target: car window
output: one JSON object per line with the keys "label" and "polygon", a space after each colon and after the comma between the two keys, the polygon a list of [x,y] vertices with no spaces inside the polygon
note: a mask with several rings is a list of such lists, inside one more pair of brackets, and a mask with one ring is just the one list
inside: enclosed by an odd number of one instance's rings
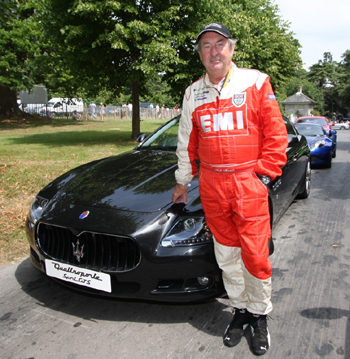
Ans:
{"label": "car window", "polygon": [[[298,137],[298,133],[296,131],[294,126],[286,116],[283,116],[283,119],[287,129],[288,137],[289,146],[293,146],[292,145],[293,140]],[[298,143],[298,140],[297,141]]]}
{"label": "car window", "polygon": [[[180,115],[167,123],[151,135],[147,137],[145,141],[139,148],[156,148],[177,147],[178,136],[177,138]],[[287,117],[283,117],[285,124],[287,129],[289,142],[295,137],[299,136],[298,135],[293,125],[292,125]]]}
{"label": "car window", "polygon": [[296,136],[297,134],[295,130],[293,125],[291,123],[287,117],[283,117],[283,119],[285,123],[287,129],[288,135],[294,135]]}
{"label": "car window", "polygon": [[310,125],[304,124],[297,124],[296,127],[299,133],[300,133],[306,136],[323,136],[324,134],[324,132],[323,127],[319,126]]}
{"label": "car window", "polygon": [[145,141],[139,148],[159,148],[176,147],[178,138],[177,136],[178,132],[179,121],[180,115],[167,123],[155,132],[148,137]]}
{"label": "car window", "polygon": [[306,118],[300,119],[299,118],[298,123],[314,123],[319,124],[323,126],[328,126],[327,120],[323,118],[319,118],[311,117],[310,118]]}

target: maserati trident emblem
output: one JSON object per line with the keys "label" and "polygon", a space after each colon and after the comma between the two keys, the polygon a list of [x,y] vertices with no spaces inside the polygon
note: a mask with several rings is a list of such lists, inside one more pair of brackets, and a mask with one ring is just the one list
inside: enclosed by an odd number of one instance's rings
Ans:
{"label": "maserati trident emblem", "polygon": [[76,243],[76,245],[75,246],[73,242],[72,244],[73,248],[73,254],[76,258],[79,263],[82,257],[83,259],[84,254],[83,250],[84,246],[83,244],[80,248],[80,245],[79,238]]}

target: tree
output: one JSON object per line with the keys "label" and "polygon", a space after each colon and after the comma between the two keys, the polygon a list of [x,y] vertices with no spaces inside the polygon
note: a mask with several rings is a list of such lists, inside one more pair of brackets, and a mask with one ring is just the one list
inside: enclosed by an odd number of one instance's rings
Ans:
{"label": "tree", "polygon": [[35,20],[34,11],[34,3],[30,0],[9,0],[0,3],[0,12],[2,18],[0,22],[0,114],[10,114],[18,111],[17,100],[17,91],[30,88],[36,83],[33,74],[35,67],[33,60],[40,51],[40,24]]}
{"label": "tree", "polygon": [[155,104],[159,103],[161,107],[164,103],[167,107],[174,107],[176,103],[174,99],[172,98],[171,93],[171,88],[166,82],[162,80],[163,75],[160,74],[148,79],[145,85],[145,92],[142,97],[140,97],[143,101],[148,102],[152,102]]}
{"label": "tree", "polygon": [[101,0],[43,0],[39,9],[45,37],[52,47],[42,59],[43,63],[55,62],[63,74],[68,74],[75,87],[79,83],[89,96],[95,95],[102,89],[119,94],[125,86],[132,88],[133,120],[132,137],[136,136],[140,130],[139,105],[139,96],[144,92],[147,79],[160,73],[165,74],[161,77],[171,86],[175,101],[179,103],[185,88],[194,80],[203,74],[204,70],[197,55],[193,49],[193,41],[202,26],[212,21],[220,21],[226,24],[239,40],[235,60],[238,65],[257,68],[270,74],[273,83],[277,87],[301,65],[298,49],[299,45],[288,29],[288,24],[282,22],[277,15],[277,7],[271,5],[270,0],[243,0],[229,1],[217,0],[189,1],[175,0],[162,1],[156,0],[125,0],[121,1]]}
{"label": "tree", "polygon": [[313,108],[323,114],[325,105],[324,100],[324,95],[322,91],[311,82],[308,78],[308,73],[305,69],[301,69],[296,72],[296,75],[288,80],[282,88],[280,88],[279,97],[280,102],[289,97],[293,95],[298,91],[300,86],[302,86],[302,92],[307,96],[316,101],[317,103]]}
{"label": "tree", "polygon": [[342,55],[342,59],[339,65],[339,85],[336,89],[336,93],[338,97],[340,102],[340,106],[342,109],[344,114],[349,115],[350,109],[350,50],[346,50],[344,54]]}
{"label": "tree", "polygon": [[[232,29],[233,34],[238,40],[234,59],[238,66],[258,69],[263,72],[266,72],[271,78],[271,82],[276,90],[280,88],[286,80],[295,74],[302,64],[299,51],[300,45],[298,41],[294,38],[294,34],[289,29],[289,23],[282,20],[278,13],[278,5],[272,5],[270,1],[262,0],[248,0],[244,1],[234,1],[233,16],[229,18],[228,26]],[[225,16],[225,1],[222,1],[223,11],[223,16]]]}
{"label": "tree", "polygon": [[330,87],[335,85],[337,81],[337,75],[336,71],[337,63],[333,59],[331,53],[325,52],[323,56],[323,60],[319,60],[317,64],[315,64],[310,67],[309,78],[317,87],[323,90],[327,87]]}
{"label": "tree", "polygon": [[322,92],[325,100],[324,115],[331,117],[333,117],[334,113],[340,110],[340,105],[338,97],[336,93],[336,88],[339,84],[338,62],[334,61],[332,55],[328,52],[324,52],[323,60],[319,60],[317,64],[312,65],[308,76],[309,80]]}
{"label": "tree", "polygon": [[[202,12],[202,2],[189,1],[184,4],[180,1],[135,1],[131,0],[117,1],[105,1],[87,0],[78,2],[73,0],[45,0],[40,9],[45,36],[53,46],[52,50],[41,60],[50,62],[59,59],[60,67],[64,73],[69,70],[70,75],[74,74],[73,82],[82,86],[88,95],[92,96],[97,94],[101,89],[105,89],[118,95],[125,86],[132,88],[133,122],[132,136],[135,137],[140,132],[139,101],[139,93],[143,91],[147,78],[161,72],[169,70],[169,63],[175,64],[183,61],[172,46],[171,41],[171,32],[176,30],[181,36],[184,42],[188,36],[192,38],[192,31],[198,21],[197,14]],[[184,21],[187,16],[188,20]]]}
{"label": "tree", "polygon": [[[271,78],[271,82],[279,99],[279,94],[285,83],[302,65],[299,49],[300,45],[289,28],[289,23],[282,21],[278,13],[278,7],[265,0],[251,1],[247,0],[239,1],[229,1],[217,0],[210,5],[211,12],[207,14],[206,19],[196,31],[197,34],[203,25],[215,20],[226,24],[230,30],[233,37],[238,40],[233,57],[234,62],[240,67],[254,68],[267,73]],[[164,77],[177,94],[182,94],[184,90],[191,82],[204,74],[204,69],[197,54],[193,53],[192,47],[187,43],[177,48],[181,58],[186,59],[185,63],[174,66],[172,72],[168,72]],[[187,74],[190,67],[191,73]],[[182,99],[177,98],[178,102]]]}

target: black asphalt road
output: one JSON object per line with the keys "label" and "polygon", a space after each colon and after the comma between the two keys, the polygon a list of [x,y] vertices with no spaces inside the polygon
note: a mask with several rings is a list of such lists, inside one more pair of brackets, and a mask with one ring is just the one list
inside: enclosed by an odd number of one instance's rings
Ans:
{"label": "black asphalt road", "polygon": [[[231,317],[227,299],[217,299],[205,304],[177,305],[111,300],[89,297],[70,291],[49,280],[35,269],[27,259],[0,268],[0,358],[34,359],[61,358],[73,359],[77,358],[178,359],[201,358],[213,359],[220,358],[254,358],[249,346],[248,332],[236,348],[228,348],[222,345],[222,334]],[[273,275],[273,299],[274,309],[269,324],[272,345],[265,358],[281,359],[290,358],[350,358],[350,232],[348,224],[350,213],[350,154],[350,131],[338,131],[338,150],[331,169],[313,169],[311,195],[309,199],[293,203],[274,231],[275,253],[271,258],[274,266]]]}

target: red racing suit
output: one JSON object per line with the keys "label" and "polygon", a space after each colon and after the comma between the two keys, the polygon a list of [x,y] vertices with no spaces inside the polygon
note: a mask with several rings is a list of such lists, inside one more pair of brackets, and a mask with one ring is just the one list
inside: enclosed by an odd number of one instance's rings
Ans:
{"label": "red racing suit", "polygon": [[271,234],[267,187],[257,178],[256,174],[269,176],[272,180],[282,173],[281,168],[286,162],[286,150],[288,143],[288,137],[285,125],[268,76],[256,70],[238,68],[232,62],[232,68],[222,83],[216,86],[211,83],[207,74],[186,89],[184,97],[178,135],[178,169],[175,174],[177,183],[188,184],[197,173],[196,158],[200,159],[199,185],[201,200],[207,222],[218,243],[225,246],[241,248],[243,263],[250,274],[256,278],[263,280],[271,277],[272,266],[268,258],[268,248],[267,244]]}

